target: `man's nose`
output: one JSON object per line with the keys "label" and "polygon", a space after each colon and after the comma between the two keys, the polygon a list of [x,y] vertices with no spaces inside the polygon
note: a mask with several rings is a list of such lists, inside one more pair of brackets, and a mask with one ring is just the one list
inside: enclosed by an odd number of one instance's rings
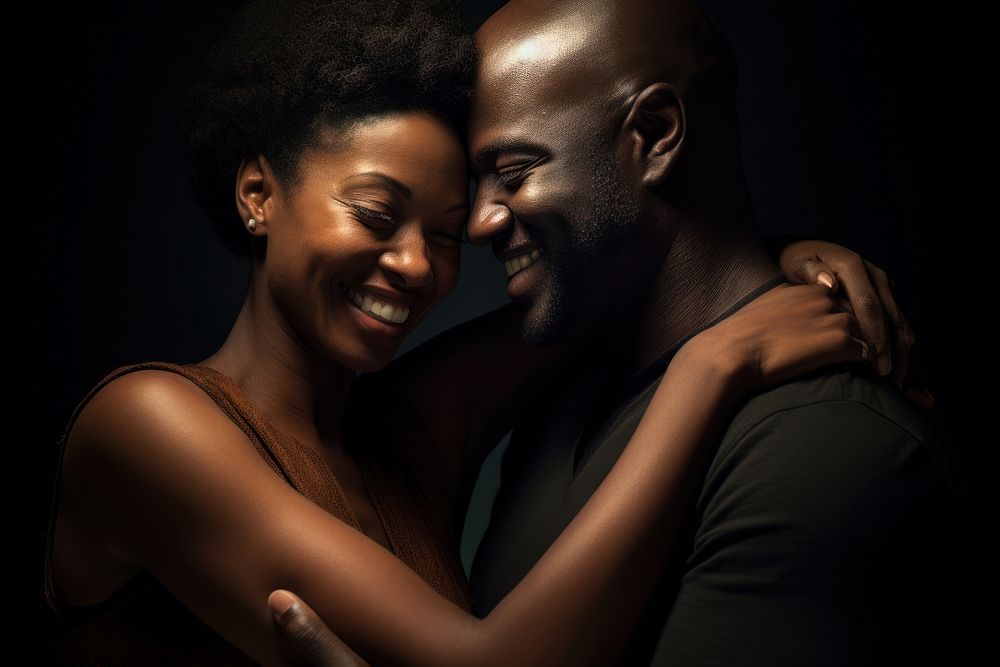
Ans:
{"label": "man's nose", "polygon": [[394,236],[392,247],[380,256],[380,266],[389,273],[391,281],[398,287],[409,289],[420,288],[433,280],[433,271],[428,246],[421,230],[415,227],[411,229],[400,229]]}
{"label": "man's nose", "polygon": [[509,230],[513,222],[513,214],[505,204],[497,201],[486,193],[484,188],[480,187],[477,192],[467,227],[467,232],[470,242],[477,245],[484,245],[488,243],[496,236]]}

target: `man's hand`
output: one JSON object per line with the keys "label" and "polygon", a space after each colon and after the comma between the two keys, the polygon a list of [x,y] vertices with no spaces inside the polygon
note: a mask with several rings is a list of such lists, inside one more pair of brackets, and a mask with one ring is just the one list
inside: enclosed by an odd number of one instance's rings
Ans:
{"label": "man's hand", "polygon": [[889,376],[892,381],[912,402],[929,409],[934,403],[934,397],[924,389],[904,385],[911,349],[916,341],[913,331],[894,298],[890,279],[883,270],[854,252],[837,244],[816,240],[804,240],[791,242],[781,250],[778,258],[780,267],[790,281],[800,283],[819,283],[841,292],[841,304],[857,318],[863,337],[876,350],[872,364],[880,375]]}
{"label": "man's hand", "polygon": [[271,593],[267,600],[276,624],[287,643],[286,655],[290,664],[323,667],[367,667],[368,663],[363,660],[335,635],[316,613],[302,600],[288,591],[279,589]]}

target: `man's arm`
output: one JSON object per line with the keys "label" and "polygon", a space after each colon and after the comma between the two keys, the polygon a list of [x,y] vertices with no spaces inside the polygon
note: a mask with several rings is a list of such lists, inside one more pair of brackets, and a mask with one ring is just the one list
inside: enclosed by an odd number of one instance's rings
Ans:
{"label": "man's arm", "polygon": [[662,633],[652,665],[701,664],[911,664],[934,629],[930,616],[935,581],[952,527],[953,498],[946,480],[913,434],[860,402],[826,401],[783,411],[764,419],[729,448],[721,450],[707,478],[697,510],[699,523],[678,595]]}

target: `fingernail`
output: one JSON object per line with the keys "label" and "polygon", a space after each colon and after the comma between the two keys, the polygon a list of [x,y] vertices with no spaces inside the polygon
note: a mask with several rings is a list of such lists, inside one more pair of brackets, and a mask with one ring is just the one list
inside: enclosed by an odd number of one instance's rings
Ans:
{"label": "fingernail", "polygon": [[272,592],[268,599],[268,603],[274,615],[278,618],[282,617],[286,613],[294,606],[296,602],[294,596],[287,591],[281,590],[277,590]]}
{"label": "fingernail", "polygon": [[887,354],[882,354],[878,356],[877,365],[877,370],[879,374],[883,376],[888,374],[891,370],[891,361]]}
{"label": "fingernail", "polygon": [[833,277],[827,272],[820,272],[817,276],[816,280],[820,283],[828,287],[828,288],[833,289],[834,285]]}

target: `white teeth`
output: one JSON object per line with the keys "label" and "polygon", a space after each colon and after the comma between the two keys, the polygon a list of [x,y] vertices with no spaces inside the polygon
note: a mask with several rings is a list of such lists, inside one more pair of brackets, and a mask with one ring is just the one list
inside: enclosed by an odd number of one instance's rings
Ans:
{"label": "white teeth", "polygon": [[364,311],[386,321],[398,324],[402,324],[408,319],[410,312],[410,307],[402,305],[394,305],[377,301],[370,295],[362,295],[356,291],[346,286],[342,286],[344,292],[350,301]]}
{"label": "white teeth", "polygon": [[508,278],[509,277],[535,263],[541,257],[541,253],[537,248],[516,257],[503,261]]}

